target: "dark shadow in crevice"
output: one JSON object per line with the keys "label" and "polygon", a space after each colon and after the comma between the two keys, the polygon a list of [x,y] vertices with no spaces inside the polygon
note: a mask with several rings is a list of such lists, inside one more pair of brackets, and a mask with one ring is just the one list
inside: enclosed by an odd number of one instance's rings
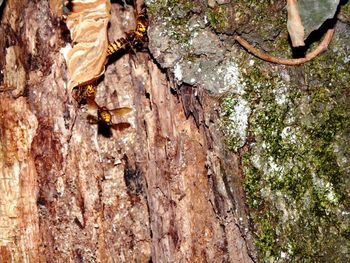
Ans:
{"label": "dark shadow in crevice", "polygon": [[[5,8],[6,2],[8,1],[4,0],[3,0],[2,4],[0,6],[0,20],[1,22],[3,12]],[[0,1],[1,3],[1,0]]]}
{"label": "dark shadow in crevice", "polygon": [[[305,46],[293,48],[292,50],[293,56],[293,58],[301,58],[305,57],[306,53],[310,51],[310,47],[315,43],[320,43],[325,35],[329,29],[334,28],[337,21],[337,14],[339,13],[340,7],[338,5],[338,9],[334,17],[334,18],[326,20],[321,26],[321,27],[314,31],[310,33],[310,34],[305,41]],[[289,38],[290,44],[291,42]]]}
{"label": "dark shadow in crevice", "polygon": [[115,3],[120,4],[123,8],[127,8],[125,7],[130,6],[135,7],[136,5],[136,4],[135,0],[111,0],[111,4]]}

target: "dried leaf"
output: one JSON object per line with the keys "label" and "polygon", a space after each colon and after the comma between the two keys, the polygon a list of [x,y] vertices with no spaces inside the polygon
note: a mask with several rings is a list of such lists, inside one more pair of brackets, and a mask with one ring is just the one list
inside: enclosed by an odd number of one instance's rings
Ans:
{"label": "dried leaf", "polygon": [[295,47],[303,46],[305,45],[304,40],[304,29],[300,16],[298,8],[298,4],[296,0],[288,0],[287,3],[288,19],[287,26],[290,37],[292,42],[292,46]]}

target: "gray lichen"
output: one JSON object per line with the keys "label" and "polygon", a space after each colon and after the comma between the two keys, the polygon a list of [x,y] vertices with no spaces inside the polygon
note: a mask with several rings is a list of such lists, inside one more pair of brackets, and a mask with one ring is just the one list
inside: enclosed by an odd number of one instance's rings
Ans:
{"label": "gray lichen", "polygon": [[233,57],[228,55],[230,51],[230,47],[225,46],[223,41],[219,37],[211,28],[214,22],[224,18],[224,13],[219,17],[217,12],[214,20],[214,14],[212,9],[202,3],[189,1],[173,1],[169,3],[161,1],[146,1],[150,13],[154,15],[154,22],[149,31],[149,49],[153,55],[163,68],[170,68],[175,74],[175,79],[179,84],[183,83],[200,86],[214,93],[222,93],[235,86],[238,79],[239,71],[236,63]]}

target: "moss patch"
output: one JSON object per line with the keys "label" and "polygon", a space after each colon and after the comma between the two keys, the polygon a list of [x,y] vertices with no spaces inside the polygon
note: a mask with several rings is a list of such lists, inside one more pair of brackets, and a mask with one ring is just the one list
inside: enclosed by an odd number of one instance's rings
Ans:
{"label": "moss patch", "polygon": [[[249,132],[254,135],[256,141],[249,152],[243,158],[245,174],[245,186],[252,219],[255,226],[255,242],[263,262],[348,262],[350,258],[350,192],[348,188],[350,175],[350,100],[349,96],[350,68],[347,58],[349,36],[341,39],[336,38],[327,52],[301,68],[277,66],[258,61],[246,55],[241,55],[242,65],[248,65],[250,61],[255,61],[254,65],[245,67],[242,79],[246,85],[244,97],[252,108],[252,113],[249,119]],[[229,148],[236,144],[237,138],[227,137]],[[236,104],[228,105],[228,100],[224,100],[223,109],[232,109]]]}

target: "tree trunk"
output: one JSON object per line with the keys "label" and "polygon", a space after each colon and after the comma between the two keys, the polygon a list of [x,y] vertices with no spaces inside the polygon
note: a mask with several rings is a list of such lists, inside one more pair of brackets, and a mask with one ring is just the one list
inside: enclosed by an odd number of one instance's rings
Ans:
{"label": "tree trunk", "polygon": [[[302,66],[290,67],[261,61],[239,46],[235,40],[244,38],[258,49],[282,57],[292,57],[286,26],[286,1],[179,1],[145,0],[149,17],[148,40],[144,48],[134,47],[107,58],[107,42],[130,35],[124,33],[135,29],[143,1],[110,1],[106,0],[40,1],[0,0],[0,123],[0,262],[285,262],[349,262],[350,203],[350,140],[349,89],[350,3],[342,0],[335,18],[325,24],[307,40],[305,50],[320,39],[324,32],[334,26],[336,30],[328,50]],[[114,130],[105,125],[95,125],[99,106],[112,110],[121,107],[132,108],[128,114],[112,114],[112,123],[124,123],[124,129]],[[91,82],[97,87],[96,102],[79,105],[71,88]]]}
{"label": "tree trunk", "polygon": [[[250,234],[245,229],[248,224],[244,199],[240,153],[235,154],[224,150],[217,128],[217,102],[204,91],[188,86],[177,87],[147,52],[128,53],[108,62],[103,79],[98,83],[96,102],[111,109],[122,106],[132,107],[133,111],[125,116],[115,116],[114,121],[126,121],[132,124],[131,128],[120,131],[113,131],[110,137],[99,134],[97,126],[89,124],[86,119],[88,112],[77,104],[67,86],[69,79],[63,54],[70,37],[65,24],[57,15],[60,11],[58,1],[26,1],[8,0],[2,5],[0,31],[1,72],[0,115],[1,148],[0,201],[0,262],[251,262],[254,255]],[[134,28],[135,23],[133,10],[114,3],[111,10],[112,17],[108,35],[113,39]]]}

